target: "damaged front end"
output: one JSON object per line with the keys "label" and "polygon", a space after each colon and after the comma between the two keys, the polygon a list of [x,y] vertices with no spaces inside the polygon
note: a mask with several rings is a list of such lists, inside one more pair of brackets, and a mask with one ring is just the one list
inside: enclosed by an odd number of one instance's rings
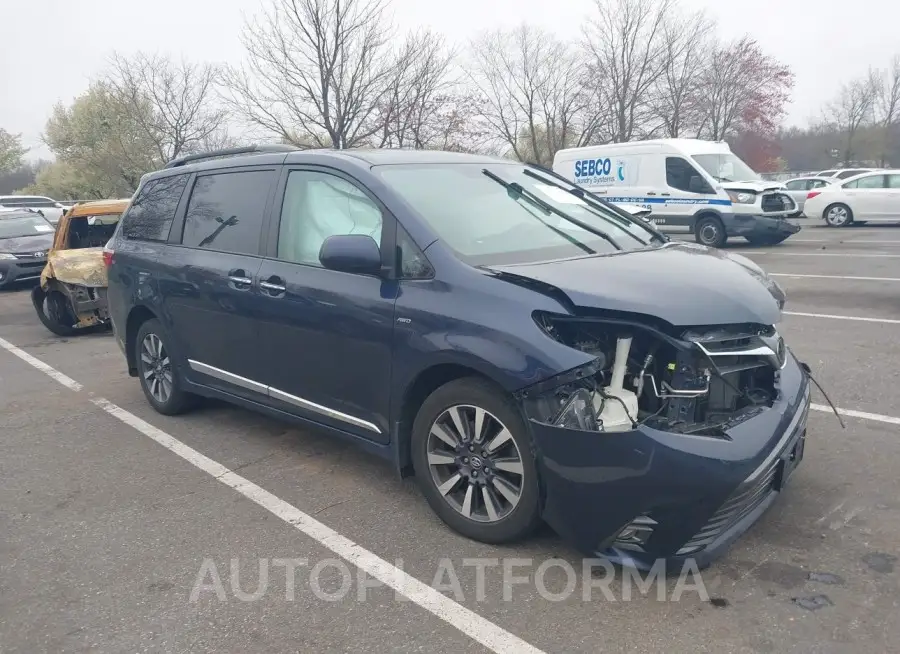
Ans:
{"label": "damaged front end", "polygon": [[549,336],[592,357],[591,363],[523,390],[518,396],[532,429],[544,485],[546,521],[583,550],[641,566],[659,558],[670,559],[696,558],[703,566],[764,512],[802,456],[809,397],[808,375],[794,359],[773,327],[759,324],[681,328],[620,319],[536,313],[536,323]]}

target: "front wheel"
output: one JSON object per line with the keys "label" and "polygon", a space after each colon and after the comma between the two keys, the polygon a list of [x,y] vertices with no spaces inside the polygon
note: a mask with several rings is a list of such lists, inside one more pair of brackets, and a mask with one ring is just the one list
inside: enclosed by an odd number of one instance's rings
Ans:
{"label": "front wheel", "polygon": [[708,247],[721,248],[726,243],[727,235],[722,221],[718,217],[709,216],[701,219],[697,222],[695,229],[695,238],[697,242]]}
{"label": "front wheel", "polygon": [[751,245],[766,246],[776,245],[781,243],[788,238],[789,235],[771,235],[761,236],[755,235],[753,236],[745,236],[746,239]]}
{"label": "front wheel", "polygon": [[506,543],[521,539],[533,532],[540,519],[537,470],[526,426],[512,400],[483,380],[468,378],[451,382],[439,388],[425,400],[413,424],[412,441],[412,459],[418,483],[430,506],[447,525],[464,536],[486,543]]}
{"label": "front wheel", "polygon": [[853,215],[851,210],[847,205],[838,203],[828,206],[824,213],[825,222],[832,227],[844,227],[853,223]]}

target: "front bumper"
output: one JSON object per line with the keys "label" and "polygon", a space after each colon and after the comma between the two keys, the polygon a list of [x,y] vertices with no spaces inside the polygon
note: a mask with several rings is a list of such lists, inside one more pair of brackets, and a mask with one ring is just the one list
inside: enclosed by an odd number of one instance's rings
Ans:
{"label": "front bumper", "polygon": [[30,279],[39,279],[42,271],[46,263],[44,259],[28,259],[10,260],[4,259],[0,261],[0,286],[19,280],[20,281]]}
{"label": "front bumper", "polygon": [[[633,567],[648,568],[662,558],[668,567],[693,559],[699,567],[705,567],[751,526],[774,501],[803,456],[809,401],[809,379],[792,354],[780,374],[779,396],[772,407],[727,431],[729,439],[682,435],[641,427],[629,432],[608,434],[567,429],[529,421],[537,451],[544,499],[543,517],[558,533],[588,555],[600,555]],[[639,523],[651,533],[638,545],[614,542],[623,527]]]}
{"label": "front bumper", "polygon": [[732,219],[725,221],[726,232],[729,237],[736,236],[789,236],[800,231],[800,226],[790,223],[784,218],[777,218],[766,216],[746,214],[734,214]]}

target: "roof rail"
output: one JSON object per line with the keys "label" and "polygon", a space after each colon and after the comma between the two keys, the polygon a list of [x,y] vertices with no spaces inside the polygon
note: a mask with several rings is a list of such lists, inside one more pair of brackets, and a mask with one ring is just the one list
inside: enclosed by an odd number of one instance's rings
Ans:
{"label": "roof rail", "polygon": [[290,152],[300,149],[295,146],[286,144],[255,144],[248,146],[217,150],[207,152],[192,154],[177,158],[170,161],[163,167],[166,169],[183,166],[189,163],[208,159],[241,155],[255,153],[267,153]]}

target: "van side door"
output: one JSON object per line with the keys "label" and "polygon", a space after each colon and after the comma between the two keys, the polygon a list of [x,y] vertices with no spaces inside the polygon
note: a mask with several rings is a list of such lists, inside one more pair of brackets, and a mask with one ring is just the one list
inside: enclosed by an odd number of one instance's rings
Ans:
{"label": "van side door", "polygon": [[197,174],[191,182],[185,212],[173,227],[168,246],[158,261],[160,294],[170,329],[189,378],[193,381],[254,401],[262,401],[266,389],[257,381],[262,375],[256,322],[259,291],[257,274],[261,264],[262,230],[278,174],[278,166],[257,166],[209,170]]}
{"label": "van side door", "polygon": [[387,211],[356,179],[332,169],[312,166],[287,166],[279,184],[269,235],[267,255],[260,268],[259,355],[271,406],[298,416],[381,444],[390,442],[389,416],[395,303],[399,286],[398,280],[367,274],[355,274],[325,269],[319,261],[320,248],[328,236],[347,234],[369,235],[379,244],[385,269],[392,267],[388,254],[393,251],[395,221]]}

